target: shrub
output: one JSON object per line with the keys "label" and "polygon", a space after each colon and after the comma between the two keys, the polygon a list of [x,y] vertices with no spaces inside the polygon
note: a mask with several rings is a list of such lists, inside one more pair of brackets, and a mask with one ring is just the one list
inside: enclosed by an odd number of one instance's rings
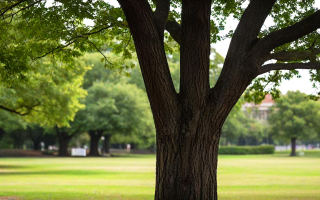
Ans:
{"label": "shrub", "polygon": [[220,145],[218,154],[229,155],[236,155],[257,154],[273,154],[275,151],[275,147],[272,145],[265,145],[263,146],[221,146]]}

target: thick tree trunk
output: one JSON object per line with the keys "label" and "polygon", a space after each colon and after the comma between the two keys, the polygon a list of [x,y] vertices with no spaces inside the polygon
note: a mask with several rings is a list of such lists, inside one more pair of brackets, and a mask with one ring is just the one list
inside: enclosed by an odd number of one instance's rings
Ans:
{"label": "thick tree trunk", "polygon": [[296,139],[298,138],[291,138],[291,152],[290,156],[296,156]]}
{"label": "thick tree trunk", "polygon": [[176,141],[162,141],[161,139],[157,141],[157,159],[156,188],[156,192],[155,199],[175,200],[208,199],[213,200],[217,199],[217,160],[219,141],[220,129],[215,129],[206,125],[204,125],[194,134],[189,135],[189,131],[184,131],[179,133],[180,137],[178,137]]}
{"label": "thick tree trunk", "polygon": [[48,149],[49,147],[50,146],[55,145],[57,141],[57,137],[53,134],[46,134],[42,139],[45,144],[45,149]]}
{"label": "thick tree trunk", "polygon": [[90,139],[91,137],[90,144],[90,151],[88,155],[89,156],[95,157],[100,156],[101,156],[99,152],[99,140],[101,139],[102,133],[101,131],[89,131]]}
{"label": "thick tree trunk", "polygon": [[60,130],[57,126],[56,128],[56,132],[58,137],[59,147],[58,157],[59,156],[64,157],[69,156],[68,151],[68,146],[71,139],[74,135],[74,134],[69,135],[65,130],[61,129]]}
{"label": "thick tree trunk", "polygon": [[41,150],[41,141],[34,140],[33,143],[33,150]]}
{"label": "thick tree trunk", "polygon": [[59,149],[58,156],[65,157],[69,156],[68,151],[68,146],[71,139],[70,137],[70,139],[62,137],[59,137]]}
{"label": "thick tree trunk", "polygon": [[110,141],[111,135],[105,135],[104,145],[103,150],[105,154],[110,154]]}
{"label": "thick tree trunk", "polygon": [[[249,36],[248,43],[244,45],[240,45],[234,42],[232,51],[227,58],[220,76],[215,86],[210,89],[209,79],[210,31],[210,14],[212,0],[182,0],[182,6],[181,25],[176,31],[181,38],[180,49],[180,89],[179,94],[175,91],[166,58],[163,41],[163,31],[147,0],[118,0],[125,14],[135,45],[141,69],[152,111],[157,133],[156,189],[155,196],[156,200],[203,199],[217,200],[217,179],[216,175],[219,140],[222,126],[232,108],[250,83],[258,75],[256,61],[252,57],[251,46],[257,38],[258,31],[251,29],[253,33],[247,31],[253,24],[244,23],[244,29],[237,29],[237,37],[242,41],[244,37]],[[247,12],[246,18],[251,19],[254,14]],[[157,11],[165,13],[163,9],[157,6]],[[262,25],[264,20],[260,19],[255,20]],[[254,8],[260,8],[258,3]]]}
{"label": "thick tree trunk", "polygon": [[28,137],[32,140],[33,144],[33,150],[39,150],[41,149],[41,145],[40,144],[44,136],[44,129],[39,126],[34,126],[32,127],[28,126],[27,129],[27,137]]}
{"label": "thick tree trunk", "polygon": [[0,142],[1,140],[5,134],[5,133],[4,129],[0,128]]}
{"label": "thick tree trunk", "polygon": [[98,148],[99,146],[99,142],[100,138],[92,137],[91,136],[90,147],[90,151],[88,155],[89,156],[100,156],[100,154]]}

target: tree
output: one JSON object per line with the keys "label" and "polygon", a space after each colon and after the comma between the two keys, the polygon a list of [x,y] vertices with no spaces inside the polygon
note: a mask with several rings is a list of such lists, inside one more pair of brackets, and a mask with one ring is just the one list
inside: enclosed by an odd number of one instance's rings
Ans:
{"label": "tree", "polygon": [[28,124],[28,125],[25,131],[27,135],[28,138],[32,141],[33,145],[33,150],[41,150],[41,144],[43,137],[44,139],[45,133],[45,129],[38,125],[32,124]]}
{"label": "tree", "polygon": [[[125,82],[114,83],[94,82],[92,87],[88,88],[88,95],[85,101],[86,106],[85,110],[81,111],[82,118],[85,129],[91,137],[89,156],[99,156],[98,144],[103,134],[105,138],[105,147],[110,147],[110,140],[112,136],[116,134],[127,135],[136,135],[140,136],[145,135],[149,135],[153,133],[152,128],[153,126],[152,119],[148,104],[142,90],[138,89],[135,85],[125,83]],[[109,148],[105,148],[105,152],[109,154]]]}
{"label": "tree", "polygon": [[78,133],[76,129],[71,125],[71,127],[59,127],[57,126],[54,128],[58,138],[59,148],[58,156],[62,157],[66,157],[69,156],[68,150],[68,146],[72,138]]}
{"label": "tree", "polygon": [[263,124],[257,120],[246,115],[246,114],[241,108],[243,101],[241,98],[232,110],[228,116],[228,117],[222,128],[222,135],[221,137],[226,139],[226,143],[228,141],[233,141],[231,142],[236,143],[239,145],[258,145],[260,141],[263,137]]}
{"label": "tree", "polygon": [[272,135],[276,138],[284,139],[285,140],[290,139],[291,143],[291,156],[296,156],[296,143],[297,139],[310,139],[315,137],[319,129],[318,121],[320,118],[320,106],[319,102],[312,101],[308,99],[306,95],[298,91],[296,92],[288,91],[288,93],[275,103],[276,105],[269,119],[270,123],[270,131]]}
{"label": "tree", "polygon": [[[44,131],[40,126],[48,128],[56,125],[61,128],[69,125],[70,120],[73,120],[77,111],[84,108],[84,104],[79,103],[86,96],[86,92],[82,87],[84,73],[89,69],[85,64],[82,59],[73,60],[66,63],[57,62],[51,58],[42,58],[44,59],[33,61],[32,66],[35,70],[20,73],[29,79],[23,81],[19,79],[13,79],[9,82],[0,82],[0,91],[2,95],[0,99],[0,109],[17,115],[21,115],[24,121],[35,124],[25,130],[20,128],[14,131],[11,131],[11,135],[14,140],[20,143],[14,146],[20,146],[23,141],[22,135],[28,136],[32,140],[35,151],[40,148],[40,143],[43,137]],[[58,133],[61,150],[58,155],[67,156],[67,143],[62,141],[65,137]]]}
{"label": "tree", "polygon": [[[94,100],[89,100],[89,96],[86,100],[87,106],[87,111],[84,113],[90,113],[93,115],[100,115],[100,117],[94,119],[96,122],[104,127],[105,131],[92,130],[87,131],[93,127],[97,127],[96,123],[92,123],[93,117],[90,122],[84,122],[88,128],[86,130],[93,139],[90,146],[92,147],[90,155],[99,156],[98,143],[101,137],[104,136],[103,153],[109,153],[111,137],[117,136],[115,140],[119,141],[134,142],[143,146],[142,143],[149,143],[149,139],[154,137],[154,125],[151,120],[144,120],[146,113],[140,110],[151,109],[145,104],[146,96],[145,89],[143,85],[143,80],[139,68],[122,71],[117,71],[106,68],[101,60],[101,54],[97,53],[88,53],[84,55],[87,65],[91,65],[93,69],[88,71],[85,75],[84,82],[84,88],[91,92],[92,96],[94,92],[95,94]],[[119,126],[118,120],[124,120],[133,127],[135,122],[130,118],[135,114],[142,117],[134,119],[138,122],[135,126],[139,125],[140,131],[126,130],[121,126]],[[128,104],[132,103],[136,105],[135,101],[142,101],[136,108],[139,110],[131,110],[132,116],[124,115],[124,107],[128,107],[125,104],[123,99],[128,99]],[[115,60],[118,58],[114,55],[109,55],[109,60]],[[126,65],[131,65],[136,61],[132,60],[128,60]],[[119,113],[119,119],[115,118],[114,112]],[[101,89],[102,84],[108,88]],[[128,71],[130,71],[130,76],[128,77],[123,75],[129,75]],[[151,114],[150,110],[145,112],[149,112],[147,115]],[[99,103],[98,107],[94,104]],[[127,89],[121,87],[123,87],[130,87]],[[114,122],[109,121],[114,119]],[[108,123],[114,126],[107,125]],[[137,87],[133,86],[132,84],[136,85]],[[133,95],[134,90],[136,94]],[[105,112],[102,114],[101,110]],[[144,121],[143,125],[140,123]],[[122,84],[116,84],[120,82]],[[106,84],[112,84],[109,86]],[[151,119],[150,115],[148,118]],[[87,115],[84,119],[88,117]]]}
{"label": "tree", "polygon": [[3,110],[0,109],[0,141],[5,136],[6,136],[11,139],[15,148],[22,148],[23,143],[26,138],[26,135],[24,131],[26,124],[20,115],[17,115],[7,111]]}
{"label": "tree", "polygon": [[[8,26],[0,31],[4,39],[12,35],[11,29],[32,30],[25,34],[25,38],[36,38],[37,41],[17,40],[14,46],[2,49],[4,68],[15,74],[21,69],[28,70],[24,66],[39,54],[51,53],[66,59],[81,51],[96,49],[100,51],[107,46],[128,59],[131,55],[130,51],[136,50],[153,115],[157,134],[157,163],[155,199],[217,199],[217,183],[216,176],[218,148],[222,125],[239,98],[248,87],[256,93],[252,95],[255,101],[262,100],[267,91],[277,98],[280,93],[276,88],[284,78],[288,79],[299,74],[295,69],[320,69],[318,60],[319,48],[318,33],[320,13],[314,6],[314,0],[302,1],[248,0],[201,0],[197,1],[191,0],[118,0],[121,8],[114,7],[102,1],[70,1],[62,0],[52,6],[45,7],[43,2],[34,0],[23,0],[18,2],[6,1],[1,3],[1,27]],[[209,80],[210,44],[220,40],[219,31],[223,29],[225,20],[230,15],[240,20],[237,28],[228,34],[232,39],[221,73],[215,85],[210,88]],[[166,58],[166,51],[175,50],[170,46],[179,43],[180,59],[180,82],[179,91],[175,90]],[[37,49],[32,57],[23,56],[16,62],[8,52],[23,50],[28,46],[28,42],[35,45],[44,44],[42,52]],[[17,17],[17,12],[24,21],[18,26],[8,23],[12,17]],[[274,20],[274,26],[262,28],[268,16]],[[95,21],[95,26],[86,26],[80,23],[85,18]],[[312,81],[320,80],[318,71],[312,70]],[[45,38],[54,42],[44,43]],[[170,8],[181,8],[181,12]],[[115,40],[119,40],[117,44],[110,44]],[[275,59],[276,63],[266,62]],[[17,63],[22,64],[20,68],[16,67]],[[267,84],[272,86],[265,91]],[[22,51],[21,56],[29,53]],[[286,74],[280,70],[289,70]],[[258,75],[269,73],[263,77]],[[26,62],[20,62],[24,57]]]}
{"label": "tree", "polygon": [[9,84],[5,82],[0,83],[0,91],[2,95],[0,98],[0,109],[16,114],[22,115],[24,120],[32,123],[36,123],[48,127],[56,125],[63,126],[67,126],[69,121],[73,119],[76,112],[84,107],[79,100],[85,98],[86,92],[82,87],[84,73],[89,69],[81,59],[74,60],[68,64],[60,63],[48,58],[46,59],[39,60],[33,63],[34,70],[22,74],[28,78],[28,80],[22,81],[18,79],[12,80]]}
{"label": "tree", "polygon": [[[78,111],[72,121],[69,121],[68,126],[59,126],[57,125],[53,128],[49,129],[50,134],[56,134],[57,138],[58,138],[59,148],[58,156],[65,157],[69,156],[68,149],[69,144],[72,138],[78,134],[80,133],[84,133],[86,131],[85,127],[86,127],[84,120],[83,120],[86,114],[83,109],[79,111]],[[84,99],[81,100],[84,101]]]}

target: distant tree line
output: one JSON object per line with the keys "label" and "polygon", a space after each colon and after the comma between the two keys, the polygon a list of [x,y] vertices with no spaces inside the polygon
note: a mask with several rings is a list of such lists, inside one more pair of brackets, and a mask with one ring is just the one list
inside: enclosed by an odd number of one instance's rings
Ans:
{"label": "distant tree line", "polygon": [[[46,149],[50,145],[59,145],[59,156],[68,156],[68,150],[69,146],[81,146],[88,145],[90,149],[89,156],[98,156],[102,153],[110,153],[110,145],[130,143],[133,148],[146,149],[155,149],[155,129],[140,70],[135,59],[127,60],[124,68],[113,70],[105,67],[104,58],[98,53],[89,53],[82,57],[67,64],[55,62],[49,58],[39,60],[35,63],[37,70],[22,75],[28,78],[22,82],[20,78],[1,83],[0,90],[3,94],[0,98],[0,149],[7,148],[21,148],[25,145],[36,150],[40,150],[40,143],[44,142]],[[248,116],[247,112],[243,112],[242,106],[245,99],[240,99],[229,115],[222,128],[222,134],[219,145],[250,145],[273,144],[285,144],[291,141],[292,149],[291,155],[296,155],[295,146],[298,140],[318,140],[320,131],[317,121],[319,117],[319,102],[310,101],[305,94],[298,92],[289,92],[277,101],[267,122],[263,122]],[[214,57],[211,61],[210,78],[210,84],[214,85],[222,69],[218,66],[224,62],[223,58],[213,49]],[[168,55],[170,69],[175,87],[179,89],[179,68],[180,62],[178,54]],[[108,60],[108,62],[118,62],[115,55]]]}
{"label": "distant tree line", "polygon": [[[58,144],[60,156],[67,156],[70,141],[74,138],[81,138],[86,133],[89,137],[90,156],[99,156],[99,142],[104,136],[103,152],[109,153],[110,143],[115,135],[115,142],[122,143],[132,143],[135,148],[154,148],[155,142],[155,130],[149,104],[144,90],[133,83],[141,80],[131,80],[129,74],[139,73],[137,68],[124,71],[117,70],[113,71],[104,67],[100,53],[87,54],[79,63],[79,61],[75,61],[75,65],[68,68],[61,68],[62,63],[50,63],[46,60],[39,61],[40,69],[44,68],[45,72],[40,71],[37,79],[30,79],[23,82],[16,79],[16,83],[9,86],[3,83],[0,89],[10,95],[1,96],[0,103],[4,109],[0,109],[0,148],[22,148],[23,144],[28,144],[36,150],[40,150],[40,143],[44,142],[46,146]],[[48,74],[53,75],[48,78]]]}

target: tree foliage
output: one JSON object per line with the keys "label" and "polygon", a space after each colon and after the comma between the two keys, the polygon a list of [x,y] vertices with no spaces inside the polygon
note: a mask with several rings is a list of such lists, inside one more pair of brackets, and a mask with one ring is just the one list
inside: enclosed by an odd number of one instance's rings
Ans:
{"label": "tree foliage", "polygon": [[0,104],[4,110],[10,111],[16,114],[24,115],[24,120],[31,122],[40,124],[44,126],[51,126],[56,125],[63,126],[67,126],[69,121],[73,119],[75,114],[79,109],[83,109],[85,106],[78,101],[86,96],[86,91],[82,89],[83,80],[83,76],[87,69],[88,69],[82,60],[78,59],[66,64],[47,59],[42,59],[33,63],[34,70],[24,73],[24,76],[28,77],[28,80],[23,81],[16,79],[9,84],[1,83],[0,88],[1,95],[0,100]]}
{"label": "tree foliage", "polygon": [[237,103],[228,116],[228,117],[222,128],[222,133],[221,137],[227,139],[225,140],[234,143],[232,144],[245,145],[259,145],[262,140],[264,136],[265,124],[247,115],[247,113],[242,110],[242,107],[244,100],[242,97]]}
{"label": "tree foliage", "polygon": [[291,141],[291,148],[292,152],[291,155],[295,157],[295,147],[297,139],[314,139],[317,135],[319,129],[320,109],[320,103],[317,101],[312,101],[308,99],[306,95],[298,91],[296,92],[289,91],[287,94],[277,101],[276,105],[269,119],[270,123],[270,131],[274,138],[280,139],[284,141]]}
{"label": "tree foliage", "polygon": [[144,142],[147,142],[149,138],[154,138],[154,127],[148,102],[142,90],[138,89],[135,85],[128,84],[123,82],[115,83],[95,82],[88,90],[88,95],[85,102],[86,107],[81,113],[83,122],[82,122],[84,130],[89,131],[97,131],[97,135],[99,131],[105,135],[126,135],[134,138],[137,137],[143,140],[143,138],[148,139]]}
{"label": "tree foliage", "polygon": [[312,101],[307,98],[307,95],[298,91],[296,92],[288,91],[288,93],[282,97],[277,101],[272,113],[271,114],[269,119],[270,123],[270,131],[275,138],[281,139],[287,141],[292,138],[303,139],[310,139],[315,137],[319,129],[319,125],[318,121],[320,118],[320,106],[319,102]]}
{"label": "tree foliage", "polygon": [[[155,199],[177,199],[204,198],[217,199],[217,188],[216,175],[218,147],[221,129],[228,115],[245,90],[249,87],[250,91],[246,97],[257,102],[263,99],[267,91],[275,97],[279,96],[278,86],[283,79],[288,79],[299,75],[297,69],[311,69],[311,81],[319,81],[320,73],[314,70],[320,69],[319,54],[319,28],[320,12],[315,5],[315,0],[263,0],[197,0],[118,0],[120,7],[115,7],[101,0],[94,1],[64,0],[54,1],[53,5],[46,5],[46,1],[28,0],[20,1],[2,1],[0,5],[1,11],[1,41],[9,41],[0,52],[2,72],[2,77],[8,82],[20,72],[28,70],[28,66],[38,57],[49,55],[66,62],[86,51],[96,50],[103,54],[105,65],[122,69],[131,69],[125,62],[111,63],[103,52],[108,49],[125,58],[132,58],[132,52],[136,51],[154,118],[157,135],[157,171]],[[214,86],[210,86],[210,44],[222,39],[221,31],[227,27],[225,24],[228,17],[233,17],[239,20],[237,28],[229,32],[227,36],[232,38],[226,58],[219,77]],[[180,73],[179,90],[176,90],[171,76],[167,59],[167,52],[171,54],[175,51],[180,51]],[[84,18],[92,20],[95,25],[87,25],[83,23]],[[264,22],[269,19],[275,23],[270,26]],[[19,61],[15,62],[15,55],[19,51]]]}

